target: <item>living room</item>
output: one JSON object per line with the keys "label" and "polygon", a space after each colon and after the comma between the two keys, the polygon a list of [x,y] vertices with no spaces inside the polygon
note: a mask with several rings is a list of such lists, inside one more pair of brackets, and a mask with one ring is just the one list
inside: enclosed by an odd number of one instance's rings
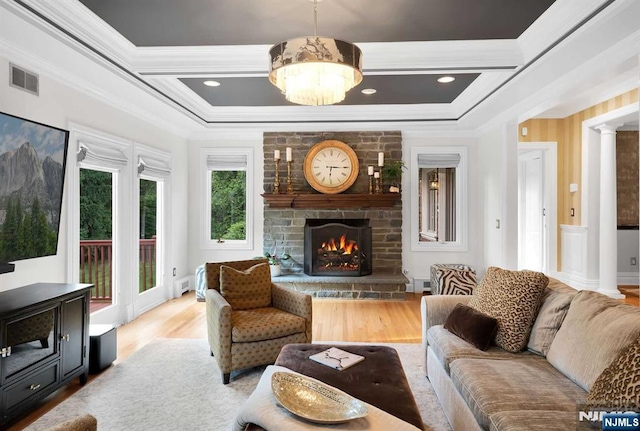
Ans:
{"label": "living room", "polygon": [[[519,149],[540,145],[545,159],[555,153],[555,164],[549,161],[545,174],[553,177],[543,198],[549,205],[541,271],[579,289],[611,291],[611,274],[616,284],[637,285],[638,231],[626,227],[607,236],[617,241],[600,246],[601,223],[600,158],[587,150],[599,147],[601,123],[622,124],[619,132],[638,134],[638,2],[633,0],[574,2],[561,0],[546,2],[514,36],[470,36],[426,42],[426,38],[376,40],[372,35],[341,36],[362,45],[365,83],[380,84],[377,95],[385,97],[385,78],[405,77],[404,84],[391,80],[388,89],[405,95],[419,92],[406,88],[426,76],[456,75],[457,90],[439,90],[438,84],[423,98],[377,104],[360,93],[362,86],[350,91],[365,99],[345,105],[308,107],[282,102],[269,106],[251,105],[239,98],[216,106],[216,92],[244,77],[267,81],[267,50],[272,43],[312,31],[312,3],[302,0],[295,7],[298,33],[241,44],[206,43],[170,42],[133,43],[120,33],[126,30],[102,17],[98,2],[76,1],[57,5],[39,1],[17,2],[2,0],[1,8],[0,112],[70,132],[57,254],[47,257],[15,261],[15,271],[0,275],[0,292],[39,282],[79,282],[79,173],[84,165],[118,173],[117,227],[112,240],[120,245],[114,282],[120,291],[117,305],[92,314],[90,322],[120,325],[135,321],[177,296],[173,282],[195,276],[196,268],[207,262],[251,259],[277,249],[294,257],[284,263],[285,271],[303,271],[302,247],[276,237],[268,215],[275,210],[261,194],[272,194],[275,177],[274,149],[283,152],[280,168],[281,195],[286,196],[287,167],[286,148],[293,148],[292,179],[295,193],[317,193],[305,180],[303,163],[306,152],[321,141],[336,139],[355,148],[361,168],[353,188],[335,196],[368,195],[369,165],[378,171],[378,152],[384,152],[383,165],[399,159],[406,165],[400,185],[398,263],[378,266],[406,277],[405,292],[421,294],[434,263],[457,263],[473,266],[480,281],[489,267],[523,269],[521,219],[518,214]],[[418,155],[461,150],[466,181],[460,181],[457,240],[440,242],[419,241],[420,223],[418,204]],[[247,156],[247,235],[245,244],[218,243],[207,229],[206,156],[213,150],[241,149]],[[171,173],[157,176],[163,184],[164,213],[161,267],[157,290],[141,293],[137,290],[137,216],[134,195],[140,157],[163,162],[157,166]],[[77,161],[81,142],[94,154],[116,150],[125,155],[124,167],[90,165],[90,160]],[[333,36],[332,20],[348,15],[336,1],[325,0],[317,5],[320,32]],[[35,96],[10,85],[10,64],[39,76],[39,94]],[[358,141],[367,135],[397,136],[400,149],[364,150],[373,140]],[[474,9],[466,18],[492,28],[498,18],[509,23],[509,11],[485,16]],[[394,16],[402,28],[412,13],[380,8],[375,19]],[[224,84],[209,90],[190,88],[207,77]],[[366,17],[359,11],[350,27],[365,27]],[[600,255],[612,256],[617,251],[612,273],[610,259],[603,265]],[[159,37],[152,30],[164,25],[146,24],[149,37]],[[433,101],[439,91],[448,92],[449,100]],[[599,267],[608,267],[607,282],[601,282]],[[287,137],[304,134],[295,146]],[[258,91],[244,81],[246,93]],[[294,11],[272,13],[281,17]],[[467,20],[457,26],[472,26]]]}

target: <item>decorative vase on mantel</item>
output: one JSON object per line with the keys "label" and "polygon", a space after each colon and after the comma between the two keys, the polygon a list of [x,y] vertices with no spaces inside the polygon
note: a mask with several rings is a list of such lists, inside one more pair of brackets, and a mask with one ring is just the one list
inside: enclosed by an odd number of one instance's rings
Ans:
{"label": "decorative vase on mantel", "polygon": [[271,274],[271,277],[277,277],[281,275],[282,267],[283,266],[279,263],[275,264],[270,264],[269,266]]}

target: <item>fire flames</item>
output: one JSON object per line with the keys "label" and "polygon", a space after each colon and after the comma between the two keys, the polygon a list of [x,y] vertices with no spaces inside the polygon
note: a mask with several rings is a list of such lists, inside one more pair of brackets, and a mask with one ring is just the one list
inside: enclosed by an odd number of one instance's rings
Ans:
{"label": "fire flames", "polygon": [[344,255],[349,255],[358,250],[357,242],[353,240],[347,240],[346,235],[342,235],[337,243],[332,237],[328,242],[322,242],[321,249],[325,251],[340,252]]}

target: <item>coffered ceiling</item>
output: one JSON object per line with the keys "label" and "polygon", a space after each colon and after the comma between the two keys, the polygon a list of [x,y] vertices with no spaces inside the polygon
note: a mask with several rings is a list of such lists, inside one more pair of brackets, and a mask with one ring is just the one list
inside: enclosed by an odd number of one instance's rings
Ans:
{"label": "coffered ceiling", "polygon": [[[364,81],[338,106],[305,107],[289,103],[267,79],[269,46],[284,40],[313,34],[313,3],[308,0],[110,0],[0,0],[30,15],[79,51],[120,75],[182,114],[203,125],[299,122],[457,122],[480,110],[491,110],[490,102],[504,92],[517,86],[531,70],[549,61],[555,48],[569,41],[607,12],[616,1],[629,3],[635,0],[323,0],[318,2],[318,34],[356,43],[363,51]],[[436,79],[445,75],[456,77],[454,83],[442,84]],[[204,86],[206,79],[221,83],[216,87]],[[376,94],[364,95],[361,89],[375,88]]]}

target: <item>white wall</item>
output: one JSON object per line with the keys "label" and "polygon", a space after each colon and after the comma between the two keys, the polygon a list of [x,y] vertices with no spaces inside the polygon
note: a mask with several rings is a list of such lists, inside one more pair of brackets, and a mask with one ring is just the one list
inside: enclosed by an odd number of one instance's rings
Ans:
{"label": "white wall", "polygon": [[[177,268],[177,277],[191,273],[187,268],[187,258],[184,252],[187,248],[187,239],[183,229],[187,223],[187,200],[186,196],[187,182],[187,160],[186,141],[180,137],[131,115],[49,78],[46,70],[31,70],[40,75],[40,96],[35,96],[9,86],[9,59],[0,56],[0,111],[67,130],[70,122],[87,126],[126,139],[171,152],[173,156],[173,213],[169,225],[173,239],[172,266]],[[0,290],[5,290],[40,281],[59,282],[67,282],[67,235],[66,228],[68,215],[66,213],[69,185],[66,180],[60,227],[60,236],[57,255],[53,256],[16,262],[16,272],[0,275]],[[76,155],[70,149],[66,169],[70,168],[70,159]]]}
{"label": "white wall", "polygon": [[[506,247],[508,230],[516,224],[516,237],[517,235],[517,193],[512,203],[516,208],[516,217],[512,220],[510,225],[505,218],[505,214],[510,214],[507,210],[507,188],[504,181],[509,180],[505,166],[507,147],[505,129],[495,129],[484,134],[478,139],[477,158],[478,169],[475,180],[478,184],[479,192],[479,207],[477,213],[469,218],[475,221],[475,226],[480,236],[479,242],[481,246],[479,260],[479,267],[484,270],[490,266],[506,267],[509,261]],[[517,156],[516,158],[512,181],[517,187]],[[517,265],[517,237],[516,239],[516,249],[511,251],[515,256]]]}
{"label": "white wall", "polygon": [[[188,163],[189,167],[188,178],[189,183],[188,192],[188,230],[184,232],[188,234],[188,272],[194,273],[197,266],[207,262],[238,260],[250,259],[263,254],[263,210],[264,206],[263,199],[259,194],[264,193],[263,186],[264,165],[263,148],[263,137],[261,132],[235,133],[228,134],[221,132],[217,136],[206,140],[190,141],[188,148]],[[220,249],[215,250],[203,248],[201,244],[201,223],[203,198],[208,191],[203,190],[200,154],[202,148],[231,148],[252,148],[254,152],[253,172],[247,172],[247,177],[253,181],[254,206],[253,213],[253,243],[251,249],[236,250]]]}
{"label": "white wall", "polygon": [[[430,279],[430,268],[432,264],[441,263],[455,263],[466,264],[478,269],[479,259],[478,253],[479,241],[478,230],[476,226],[475,215],[478,211],[478,204],[479,185],[476,180],[478,173],[478,150],[477,139],[466,137],[439,137],[416,131],[405,131],[402,136],[403,144],[403,157],[408,169],[403,176],[403,263],[408,279]],[[410,181],[418,181],[418,172],[411,172],[413,166],[409,159],[413,148],[422,147],[436,147],[442,147],[451,146],[466,147],[468,152],[467,195],[468,229],[467,251],[426,250],[422,251],[413,251],[411,245],[412,236],[419,233],[412,231],[411,220],[411,199],[417,198],[410,195]]]}

